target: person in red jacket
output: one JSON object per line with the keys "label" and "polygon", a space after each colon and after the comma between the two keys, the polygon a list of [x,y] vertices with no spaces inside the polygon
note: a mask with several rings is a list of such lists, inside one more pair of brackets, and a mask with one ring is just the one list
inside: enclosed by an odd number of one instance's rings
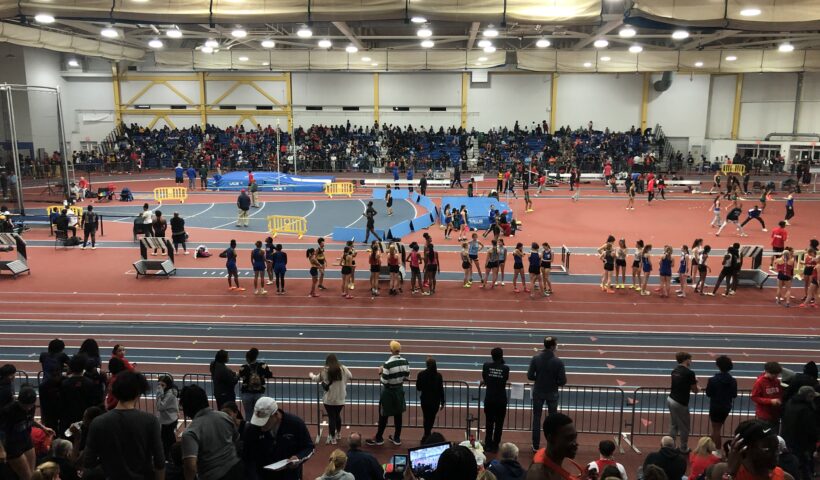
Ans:
{"label": "person in red jacket", "polygon": [[780,221],[777,228],[774,228],[771,233],[771,241],[772,249],[774,253],[771,259],[770,269],[772,267],[775,259],[779,257],[784,250],[786,242],[788,239],[788,232],[785,227],[787,225],[785,221]]}
{"label": "person in red jacket", "polygon": [[752,389],[751,398],[755,405],[756,415],[757,419],[764,421],[771,425],[777,432],[782,411],[782,401],[784,392],[779,377],[782,371],[781,365],[777,362],[767,362],[764,366],[764,373],[757,378]]}

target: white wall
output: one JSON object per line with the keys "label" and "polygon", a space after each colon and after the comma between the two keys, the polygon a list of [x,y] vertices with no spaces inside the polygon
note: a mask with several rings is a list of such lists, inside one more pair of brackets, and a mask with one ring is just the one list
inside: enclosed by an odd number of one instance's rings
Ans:
{"label": "white wall", "polygon": [[762,140],[767,134],[775,132],[791,132],[793,125],[798,74],[794,73],[744,73],[741,101],[741,112],[738,138]]}
{"label": "white wall", "polygon": [[488,84],[472,83],[468,91],[468,129],[474,128],[483,131],[493,128],[507,127],[511,129],[518,120],[520,127],[530,127],[533,122],[540,124],[545,119],[548,123],[550,118],[551,84],[551,74],[512,74],[490,73]]}
{"label": "white wall", "polygon": [[[26,84],[24,53],[28,49],[7,43],[0,48],[0,83],[21,84]],[[16,122],[16,131],[18,142],[32,142],[31,123],[29,113],[29,103],[28,94],[13,92],[14,113]],[[8,127],[6,100],[5,96],[0,103],[2,107],[0,114],[4,116],[0,123],[0,141],[6,141],[10,139],[10,133]]]}
{"label": "white wall", "polygon": [[806,73],[804,74],[798,125],[798,133],[809,133],[820,132],[820,73]]}
{"label": "white wall", "polygon": [[707,129],[706,134],[707,138],[718,139],[727,139],[731,137],[734,101],[736,86],[736,75],[713,75],[710,80],[711,84],[708,108]]}
{"label": "white wall", "polygon": [[666,92],[657,92],[653,87],[655,81],[661,80],[661,75],[652,75],[647,110],[647,125],[653,128],[656,124],[661,126],[666,135],[672,137],[689,137],[689,145],[701,144],[705,136],[710,81],[708,75],[697,75],[673,74],[671,87]]}
{"label": "white wall", "polygon": [[[36,154],[39,149],[44,149],[48,155],[59,149],[59,141],[60,137],[56,94],[44,92],[30,91],[28,95],[29,99],[29,109],[31,124],[32,140]],[[60,74],[60,54],[55,52],[43,49],[33,49],[25,51],[26,84],[34,86],[56,87],[64,91],[64,83]]]}
{"label": "white wall", "polygon": [[606,127],[618,131],[628,130],[633,126],[640,127],[643,76],[636,74],[561,74],[558,78],[558,96],[556,118],[556,127],[568,125],[573,128],[586,127],[591,120],[595,127],[602,129]]}

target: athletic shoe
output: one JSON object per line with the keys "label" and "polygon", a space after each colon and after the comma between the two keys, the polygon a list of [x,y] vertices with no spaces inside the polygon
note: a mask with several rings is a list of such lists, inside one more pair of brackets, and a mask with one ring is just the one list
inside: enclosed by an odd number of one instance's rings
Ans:
{"label": "athletic shoe", "polygon": [[329,436],[328,436],[325,443],[326,445],[330,445],[332,440],[333,439]]}
{"label": "athletic shoe", "polygon": [[607,294],[613,294],[616,292],[610,288],[609,287],[606,291]]}
{"label": "athletic shoe", "polygon": [[729,290],[729,295],[735,295],[736,293],[737,292],[733,290]]}
{"label": "athletic shoe", "polygon": [[274,283],[273,282],[269,280],[265,282],[266,285],[270,285]]}
{"label": "athletic shoe", "polygon": [[678,292],[677,295],[678,297],[685,298],[685,294],[682,292]]}
{"label": "athletic shoe", "polygon": [[235,291],[246,291],[246,288],[241,287],[239,287],[235,289],[237,290]]}
{"label": "athletic shoe", "polygon": [[503,280],[501,283],[501,286],[505,286],[505,282]]}
{"label": "athletic shoe", "polygon": [[465,283],[464,285],[463,283],[463,288],[471,288],[471,284],[469,283]]}
{"label": "athletic shoe", "polygon": [[767,232],[769,231],[765,228],[763,228],[762,230],[763,232]]}
{"label": "athletic shoe", "polygon": [[[96,250],[97,247],[96,246],[92,246],[91,248],[92,250]],[[187,255],[187,252],[186,253]]]}
{"label": "athletic shoe", "polygon": [[318,288],[322,290],[327,290],[327,288],[326,287],[322,285],[318,285]]}
{"label": "athletic shoe", "polygon": [[801,303],[800,305],[799,303],[799,308],[806,308],[807,306],[807,304],[805,303]]}
{"label": "athletic shoe", "polygon": [[518,288],[514,288],[513,291],[515,293],[520,293],[520,290]]}
{"label": "athletic shoe", "polygon": [[400,446],[402,443],[400,439],[401,438],[395,438],[391,435],[387,438],[396,446]]}
{"label": "athletic shoe", "polygon": [[231,291],[238,289],[236,288],[238,287],[230,286],[228,290]]}
{"label": "athletic shoe", "polygon": [[[185,250],[184,253],[184,255],[189,255],[189,251]],[[92,249],[94,248],[93,246]]]}
{"label": "athletic shoe", "polygon": [[350,283],[349,285],[349,289],[352,290],[356,289],[355,288],[355,284],[354,283]]}
{"label": "athletic shoe", "polygon": [[370,446],[380,446],[384,445],[384,441],[383,439],[379,439],[373,438],[375,439],[366,439],[365,443]]}
{"label": "athletic shoe", "polygon": [[716,295],[712,292],[706,292],[704,293],[703,294],[703,295],[708,296],[712,296],[712,297]]}
{"label": "athletic shoe", "polygon": [[85,250],[86,248],[86,246],[81,246],[80,248],[81,250]]}
{"label": "athletic shoe", "polygon": [[647,291],[641,291],[641,295],[643,296],[647,296],[651,295],[651,292]]}

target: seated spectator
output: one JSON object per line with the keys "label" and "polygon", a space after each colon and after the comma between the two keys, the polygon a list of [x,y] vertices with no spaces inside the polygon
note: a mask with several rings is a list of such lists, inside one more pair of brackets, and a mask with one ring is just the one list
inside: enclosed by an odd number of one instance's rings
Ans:
{"label": "seated spectator", "polygon": [[367,452],[361,451],[362,443],[362,435],[358,432],[354,432],[349,435],[348,442],[347,463],[345,470],[351,473],[356,480],[382,480],[384,477],[384,470],[374,456]]}
{"label": "seated spectator", "polygon": [[347,462],[347,456],[343,451],[336,449],[331,453],[328,464],[325,469],[323,474],[315,480],[356,480],[354,476],[345,470]]}
{"label": "seated spectator", "polygon": [[[83,420],[78,424],[73,424],[69,429],[67,436],[71,441],[73,447],[72,456],[76,461],[77,465],[81,467],[84,454],[89,428],[93,420],[104,413],[103,409],[97,406],[92,406],[84,411]],[[87,477],[90,470],[86,470],[85,473]],[[101,470],[97,471],[101,474]]]}
{"label": "seated spectator", "polygon": [[475,439],[475,435],[471,433],[468,440],[463,441],[458,445],[468,448],[473,454],[475,456],[477,465],[483,465],[486,461],[486,457],[484,453],[484,449],[481,443]]}
{"label": "seated spectator", "polygon": [[14,381],[17,371],[15,366],[11,364],[4,364],[0,369],[0,409],[13,402],[15,393],[14,388]]}
{"label": "seated spectator", "polygon": [[244,432],[246,426],[246,422],[242,415],[241,411],[236,403],[237,402],[225,402],[222,407],[221,411],[227,414],[233,421],[239,437],[235,442],[237,453],[241,458],[243,450],[243,444],[241,438]]}
{"label": "seated spectator", "polygon": [[604,478],[603,473],[605,468],[609,466],[614,466],[619,473],[619,477],[623,480],[628,480],[628,477],[623,465],[615,461],[613,457],[616,447],[615,443],[610,440],[604,440],[599,443],[598,450],[600,455],[599,459],[589,463],[586,470],[590,471],[595,470],[598,474],[599,478]]}
{"label": "seated spectator", "polygon": [[[269,397],[261,397],[255,403],[253,415],[250,422],[246,427],[243,437],[243,462],[250,478],[256,477],[261,480],[298,480],[302,478],[302,463],[310,458],[314,452],[314,445],[303,419],[279,409],[275,400]],[[263,467],[282,460],[290,460],[290,464],[282,470],[274,472]]]}
{"label": "seated spectator", "polygon": [[183,463],[186,478],[195,478],[219,480],[241,480],[245,478],[243,466],[237,454],[234,443],[238,436],[233,420],[225,413],[210,409],[207,393],[198,385],[190,385],[182,389],[180,396],[180,404],[186,417],[191,418],[192,421],[181,436]]}
{"label": "seated spectator", "polygon": [[498,457],[489,464],[488,471],[493,473],[498,480],[522,480],[526,477],[526,472],[518,461],[519,448],[514,444],[507,442],[501,445],[498,453]]}
{"label": "seated spectator", "polygon": [[711,480],[721,480],[728,477],[740,479],[773,479],[794,480],[793,476],[777,465],[779,442],[775,431],[768,422],[758,419],[741,422],[734,432],[738,440],[731,443],[727,462],[716,464],[712,469]]}
{"label": "seated spectator", "polygon": [[472,480],[476,478],[478,473],[478,467],[475,461],[475,456],[467,447],[461,446],[455,446],[444,451],[439,458],[438,465],[434,475],[434,480]]}
{"label": "seated spectator", "polygon": [[60,480],[78,480],[79,478],[73,455],[73,447],[70,441],[63,439],[56,439],[52,442],[50,455],[45,460],[45,462],[53,462],[59,466],[60,474]]}
{"label": "seated spectator", "polygon": [[59,480],[71,478],[63,476],[59,465],[54,462],[46,462],[37,466],[30,478],[32,480]]}
{"label": "seated spectator", "polygon": [[31,438],[34,446],[35,460],[37,464],[41,463],[48,454],[51,448],[51,444],[56,437],[55,431],[48,432],[44,429],[34,425],[31,430]]}
{"label": "seated spectator", "polygon": [[36,461],[34,446],[32,439],[32,428],[36,427],[53,436],[54,431],[36,421],[34,416],[37,399],[37,394],[35,389],[27,384],[21,388],[16,400],[0,410],[0,438],[4,438],[4,442],[0,443],[0,453],[4,454],[5,460],[12,472],[20,478],[29,478],[35,469]]}
{"label": "seated spectator", "polygon": [[571,418],[561,413],[555,413],[547,416],[542,425],[544,436],[547,442],[547,448],[536,450],[532,465],[528,471],[526,478],[530,480],[557,480],[564,477],[566,471],[562,465],[565,459],[585,478],[581,467],[573,461],[577,453],[578,448],[577,437],[577,431]]}
{"label": "seated spectator", "polygon": [[817,410],[817,399],[820,395],[812,386],[805,385],[801,387],[786,405],[784,413],[781,433],[789,452],[793,453],[799,460],[801,472],[800,478],[813,478],[814,456],[820,436],[820,414]]}
{"label": "seated spectator", "polygon": [[134,197],[129,187],[123,187],[120,194],[120,201],[122,201],[129,202],[134,200]]}
{"label": "seated spectator", "polygon": [[668,479],[664,470],[656,465],[647,465],[643,470],[643,475],[642,480],[668,480]]}
{"label": "seated spectator", "polygon": [[687,468],[687,461],[684,455],[678,450],[675,447],[674,439],[668,435],[661,438],[661,450],[648,454],[644,462],[643,467],[645,473],[648,466],[653,465],[660,467],[664,472],[668,480],[680,480],[686,472]]}
{"label": "seated spectator", "polygon": [[803,478],[806,480],[810,480],[814,477],[810,475],[806,477],[801,477],[801,468],[800,461],[797,456],[788,449],[786,442],[782,437],[778,436],[778,454],[777,465],[785,472],[791,475],[796,479]]}
{"label": "seated spectator", "polygon": [[689,455],[690,470],[689,477],[694,480],[701,476],[705,472],[707,468],[719,462],[721,458],[712,453],[716,450],[716,446],[710,437],[702,437],[698,442],[697,446]]}
{"label": "seated spectator", "polygon": [[76,237],[76,221],[72,227],[71,225],[71,221],[68,216],[68,209],[62,209],[59,215],[53,222],[57,231],[67,232],[71,231],[73,237]]}
{"label": "seated spectator", "polygon": [[432,432],[425,440],[425,441],[421,443],[422,446],[427,445],[432,445],[440,443],[443,443],[447,441],[443,435],[439,432]]}

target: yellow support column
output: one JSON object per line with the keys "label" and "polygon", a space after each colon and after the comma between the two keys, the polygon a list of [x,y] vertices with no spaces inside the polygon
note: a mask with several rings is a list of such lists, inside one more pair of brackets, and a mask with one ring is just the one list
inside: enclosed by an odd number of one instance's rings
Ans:
{"label": "yellow support column", "polygon": [[469,74],[465,72],[462,74],[461,117],[461,127],[466,130],[467,126],[467,112],[468,114],[467,105],[469,83]]}
{"label": "yellow support column", "polygon": [[373,76],[374,100],[374,121],[377,125],[380,121],[379,102],[379,74],[374,72]]}
{"label": "yellow support column", "polygon": [[294,130],[292,96],[292,75],[289,71],[285,74],[286,86],[287,106],[288,128],[288,132],[292,135]]}
{"label": "yellow support column", "polygon": [[207,123],[207,109],[205,72],[198,72],[199,90],[199,105],[201,120],[201,125],[203,129]]}
{"label": "yellow support column", "polygon": [[549,127],[552,131],[548,133],[551,133],[557,131],[557,128],[555,124],[556,120],[557,99],[558,87],[558,76],[557,72],[552,72],[551,85],[550,110],[550,118]]}
{"label": "yellow support column", "polygon": [[738,136],[741,112],[741,103],[744,73],[738,73],[736,79],[736,86],[734,102],[733,117],[731,135],[731,139],[736,140]]}
{"label": "yellow support column", "polygon": [[649,94],[649,90],[651,77],[649,72],[645,72],[643,78],[643,90],[641,108],[641,116],[640,120],[641,130],[645,131],[647,127],[648,108]]}
{"label": "yellow support column", "polygon": [[112,66],[112,80],[114,99],[114,103],[115,119],[118,127],[122,122],[121,90],[118,66],[115,62]]}

